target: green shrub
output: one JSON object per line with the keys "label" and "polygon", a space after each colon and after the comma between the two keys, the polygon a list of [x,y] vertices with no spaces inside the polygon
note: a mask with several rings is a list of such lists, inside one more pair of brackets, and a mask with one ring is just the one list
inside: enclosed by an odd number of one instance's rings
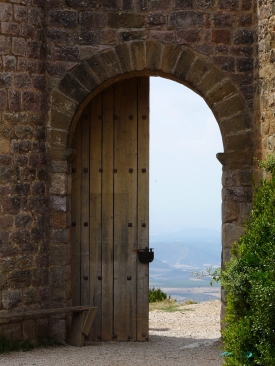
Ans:
{"label": "green shrub", "polygon": [[[160,288],[156,289],[153,287],[151,288],[149,288],[149,303],[155,302],[159,302],[167,299],[168,298],[166,293],[163,292]],[[170,296],[169,297],[170,299]]]}
{"label": "green shrub", "polygon": [[226,328],[223,332],[223,338],[227,355],[224,360],[226,365],[238,366],[251,365],[271,366],[275,364],[275,186],[274,157],[270,157],[260,166],[271,173],[270,179],[261,181],[260,187],[256,188],[249,222],[246,225],[246,231],[233,246],[232,257],[221,272],[221,284],[226,294],[226,315],[225,320]]}

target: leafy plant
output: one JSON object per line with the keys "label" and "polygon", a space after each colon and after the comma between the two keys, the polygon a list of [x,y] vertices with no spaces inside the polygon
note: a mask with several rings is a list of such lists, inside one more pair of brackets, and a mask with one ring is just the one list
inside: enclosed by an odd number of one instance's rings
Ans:
{"label": "leafy plant", "polygon": [[167,299],[167,298],[171,299],[170,298],[170,296],[168,297],[167,295],[167,294],[163,292],[160,288],[156,289],[153,287],[151,288],[149,288],[149,303],[155,302],[159,302]]}
{"label": "leafy plant", "polygon": [[226,365],[236,366],[255,365],[268,366],[275,365],[275,246],[275,156],[270,156],[259,165],[271,174],[269,180],[263,180],[258,188],[256,187],[250,219],[246,224],[246,231],[233,246],[231,258],[226,265],[225,269],[221,271],[221,284],[226,294],[226,314],[225,319],[226,327],[223,333],[223,339],[225,346],[224,360]]}
{"label": "leafy plant", "polygon": [[213,270],[213,265],[212,265],[208,267],[207,266],[205,270],[201,270],[201,272],[195,271],[196,272],[191,271],[190,274],[194,277],[198,279],[202,279],[205,277],[211,277],[210,285],[213,286],[214,283],[219,283],[220,281],[221,268],[220,267]]}

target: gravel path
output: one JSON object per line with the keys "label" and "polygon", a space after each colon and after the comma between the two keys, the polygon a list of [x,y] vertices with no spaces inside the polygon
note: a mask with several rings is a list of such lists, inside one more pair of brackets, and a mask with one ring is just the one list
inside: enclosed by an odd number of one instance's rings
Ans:
{"label": "gravel path", "polygon": [[159,311],[150,311],[150,342],[106,342],[104,343],[94,342],[87,346],[80,348],[68,346],[43,349],[36,349],[30,352],[16,352],[4,355],[0,355],[0,365],[3,366],[80,366],[90,365],[97,366],[133,366],[142,365],[166,366],[171,365],[175,366],[179,365],[184,366],[218,366],[222,365],[222,360],[220,356],[221,350],[220,334],[219,330],[220,326],[219,321],[220,301],[210,301],[194,305],[189,305],[178,311],[170,313]]}

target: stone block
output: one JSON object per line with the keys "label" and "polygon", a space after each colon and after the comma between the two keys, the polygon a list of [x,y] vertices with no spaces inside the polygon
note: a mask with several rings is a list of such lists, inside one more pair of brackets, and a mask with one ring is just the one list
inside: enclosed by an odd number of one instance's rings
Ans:
{"label": "stone block", "polygon": [[162,48],[160,44],[156,42],[148,41],[150,42],[146,42],[146,68],[150,69],[151,70],[160,70],[162,52]]}
{"label": "stone block", "polygon": [[195,43],[199,43],[201,41],[203,34],[204,33],[200,30],[202,29],[185,29],[177,31],[176,35],[176,39],[178,44],[186,45],[190,45]]}
{"label": "stone block", "polygon": [[85,12],[81,12],[79,16],[79,24],[87,29],[92,28],[101,28],[105,26],[107,21],[106,16],[105,14],[101,12],[89,11],[83,11]]}
{"label": "stone block", "polygon": [[[252,72],[252,71],[254,68],[254,59],[252,58],[238,58],[236,61],[236,67],[238,72]],[[250,87],[253,91],[253,87],[250,86]]]}
{"label": "stone block", "polygon": [[60,229],[62,228],[66,228],[68,225],[68,221],[67,214],[57,212],[53,212],[51,215],[51,227]]}
{"label": "stone block", "polygon": [[88,95],[88,90],[82,85],[73,77],[69,74],[67,74],[61,81],[59,85],[59,90],[61,90],[64,94],[78,102],[82,102]]}
{"label": "stone block", "polygon": [[[117,30],[113,29],[105,29],[101,31],[100,35],[101,43],[104,45],[109,45],[116,44],[118,39]],[[127,33],[132,33],[130,32],[124,32]],[[122,31],[121,33],[123,33]],[[137,33],[139,33],[138,31]]]}
{"label": "stone block", "polygon": [[[174,8],[179,9],[192,9],[194,7],[193,0],[175,0],[174,3]],[[198,4],[198,1],[197,2]]]}
{"label": "stone block", "polygon": [[211,42],[219,44],[219,43],[224,44],[230,44],[231,38],[231,32],[227,29],[213,29],[211,35]]}
{"label": "stone block", "polygon": [[4,215],[0,216],[0,231],[7,229],[12,227],[13,223],[13,216],[9,215]]}
{"label": "stone block", "polygon": [[234,35],[234,44],[238,45],[243,44],[253,44],[254,40],[254,31],[249,29],[240,29],[242,30],[237,30]]}
{"label": "stone block", "polygon": [[166,13],[162,12],[148,12],[146,15],[146,23],[149,28],[159,28],[166,24],[167,20],[167,18]]}
{"label": "stone block", "polygon": [[67,243],[68,241],[69,234],[67,229],[52,229],[51,232],[51,240],[55,243]]}
{"label": "stone block", "polygon": [[57,195],[61,194],[66,194],[67,192],[67,178],[66,174],[62,173],[54,173],[56,174],[51,174],[51,181],[49,191],[50,194],[57,194]]}
{"label": "stone block", "polygon": [[[9,36],[6,36],[0,35],[0,55],[4,55],[6,56],[11,48],[11,41]],[[7,64],[7,58],[6,59],[6,66]],[[11,58],[10,59],[11,61]]]}
{"label": "stone block", "polygon": [[239,7],[239,0],[219,0],[218,5],[219,9],[224,10],[237,10]]}
{"label": "stone block", "polygon": [[154,41],[160,42],[162,43],[173,44],[175,40],[175,32],[173,31],[162,31],[152,30],[154,31],[150,31],[150,39]]}
{"label": "stone block", "polygon": [[51,171],[55,173],[67,173],[68,171],[68,163],[65,159],[64,161],[60,160],[55,160],[51,161]]}
{"label": "stone block", "polygon": [[78,46],[64,45],[58,45],[60,46],[55,46],[55,48],[53,50],[53,59],[59,61],[65,61],[76,62],[80,60],[80,51]]}
{"label": "stone block", "polygon": [[76,42],[80,45],[95,45],[100,43],[100,32],[97,30],[88,30],[86,29],[82,30],[80,29],[77,33],[76,38]]}
{"label": "stone block", "polygon": [[144,27],[145,24],[145,20],[144,15],[138,13],[130,12],[108,12],[107,15],[107,23],[108,27],[113,28],[140,28]]}
{"label": "stone block", "polygon": [[137,0],[136,3],[137,11],[141,12],[145,12],[148,8],[148,1],[146,0]]}
{"label": "stone block", "polygon": [[98,6],[98,0],[65,0],[65,4],[70,8],[79,9],[87,10],[85,9],[97,8]]}
{"label": "stone block", "polygon": [[66,212],[67,210],[67,198],[65,197],[55,196],[51,196],[51,208],[56,211]]}
{"label": "stone block", "polygon": [[125,42],[133,41],[138,40],[143,40],[147,38],[147,34],[143,29],[141,30],[133,30],[127,31],[129,30],[118,31],[120,44],[121,45]]}
{"label": "stone block", "polygon": [[206,73],[211,69],[212,65],[208,62],[203,59],[197,58],[192,65],[185,79],[191,83],[191,85],[195,86],[200,83],[201,80]]}
{"label": "stone block", "polygon": [[120,66],[122,73],[130,72],[132,68],[131,65],[131,61],[129,47],[127,44],[121,44],[115,47],[115,51],[118,57],[120,64]]}
{"label": "stone block", "polygon": [[13,74],[13,85],[18,88],[25,88],[30,86],[31,84],[31,79],[28,73],[15,73],[17,74]]}
{"label": "stone block", "polygon": [[212,104],[217,103],[225,99],[234,95],[238,92],[235,86],[228,80],[225,81],[217,84],[216,85],[216,86],[206,94],[207,98],[211,103]]}
{"label": "stone block", "polygon": [[249,131],[247,132],[241,133],[237,135],[229,135],[225,136],[224,141],[224,146],[226,151],[235,151],[252,150],[253,146],[253,137],[252,133]]}
{"label": "stone block", "polygon": [[235,95],[231,97],[226,99],[225,100],[215,104],[214,106],[214,110],[217,114],[220,119],[222,118],[226,118],[232,116],[245,112],[246,107],[244,102],[239,95]]}
{"label": "stone block", "polygon": [[244,232],[244,227],[242,226],[237,226],[236,224],[232,223],[225,223],[227,224],[223,224],[222,237],[223,248],[232,248],[232,244],[239,239],[239,238]]}
{"label": "stone block", "polygon": [[8,285],[13,288],[19,288],[26,287],[30,286],[31,282],[31,271],[29,270],[16,270],[11,272],[7,275],[7,277]]}
{"label": "stone block", "polygon": [[75,28],[78,22],[78,14],[76,11],[70,10],[53,10],[49,12],[49,25],[52,26],[58,26],[66,28]]}
{"label": "stone block", "polygon": [[235,61],[233,57],[227,56],[215,56],[214,59],[215,63],[223,70],[227,72],[233,72],[235,67]]}
{"label": "stone block", "polygon": [[221,130],[225,136],[226,135],[232,133],[232,134],[240,132],[245,131],[252,128],[252,118],[249,114],[245,113],[226,119],[222,120],[219,125],[220,125]]}
{"label": "stone block", "polygon": [[31,215],[25,214],[19,214],[15,216],[15,226],[18,227],[30,227],[33,221],[33,219]]}
{"label": "stone block", "polygon": [[57,130],[52,129],[51,131],[50,129],[49,140],[51,146],[60,147],[66,147],[67,145],[67,141],[68,135],[67,131]]}
{"label": "stone block", "polygon": [[101,58],[99,55],[93,55],[85,61],[87,65],[92,71],[99,81],[102,82],[108,79],[108,74],[106,69],[105,68]]}
{"label": "stone block", "polygon": [[41,181],[37,182],[33,182],[32,185],[32,191],[33,195],[36,195],[41,196],[45,195],[46,188],[45,187],[45,183]]}
{"label": "stone block", "polygon": [[151,9],[154,10],[166,10],[170,8],[170,5],[171,1],[169,0],[151,0]]}
{"label": "stone block", "polygon": [[213,17],[213,23],[215,27],[221,27],[223,28],[228,27],[232,27],[234,23],[235,19],[236,18],[232,15],[231,14],[218,12],[219,13],[214,14]]}
{"label": "stone block", "polygon": [[247,203],[245,202],[251,202],[251,193],[247,192],[244,187],[227,187],[222,189],[222,194],[224,202],[225,201],[234,201]]}
{"label": "stone block", "polygon": [[166,46],[165,47],[163,53],[162,61],[161,70],[166,73],[171,73],[175,66],[178,58],[181,53],[181,48],[178,47],[173,45],[168,45]]}
{"label": "stone block", "polygon": [[11,152],[10,149],[10,140],[6,139],[0,138],[0,154],[9,154]]}
{"label": "stone block", "polygon": [[57,91],[53,91],[51,95],[51,107],[55,110],[68,116],[72,117],[74,114],[76,110],[78,105],[75,101],[73,101],[59,92]]}
{"label": "stone block", "polygon": [[21,205],[21,201],[20,197],[14,196],[12,197],[3,197],[1,200],[1,204],[3,211],[4,209],[5,214],[18,214],[20,210]]}
{"label": "stone block", "polygon": [[200,12],[184,10],[182,11],[171,12],[169,15],[168,22],[168,26],[171,28],[181,28],[198,27],[202,27],[204,24],[204,16],[203,12]]}
{"label": "stone block", "polygon": [[145,43],[141,41],[132,41],[130,45],[130,49],[132,58],[133,68],[135,70],[143,70],[145,67]]}
{"label": "stone block", "polygon": [[238,221],[240,210],[240,205],[238,202],[232,201],[224,201],[222,207],[222,222],[225,223],[231,223],[235,221]]}
{"label": "stone block", "polygon": [[69,262],[68,246],[64,244],[59,244],[61,245],[53,245],[51,246],[50,259],[50,264],[51,266],[56,265],[67,265]]}
{"label": "stone block", "polygon": [[2,34],[17,35],[19,34],[19,24],[15,22],[2,22]]}
{"label": "stone block", "polygon": [[13,16],[13,13],[12,4],[6,3],[7,2],[3,2],[1,3],[0,4],[0,21],[2,22],[7,21],[11,21]]}
{"label": "stone block", "polygon": [[77,66],[71,71],[71,73],[89,92],[90,91],[95,90],[99,83],[95,76],[89,72],[87,67],[85,67],[85,65],[81,64]]}
{"label": "stone block", "polygon": [[181,53],[179,57],[176,65],[173,71],[172,70],[172,74],[184,81],[189,70],[191,66],[195,59],[195,55],[193,51],[187,48],[184,48]]}
{"label": "stone block", "polygon": [[196,0],[196,4],[198,9],[209,9],[215,5],[215,0]]}
{"label": "stone block", "polygon": [[240,206],[240,220],[241,224],[245,224],[249,219],[251,211],[253,207],[252,203],[241,203]]}
{"label": "stone block", "polygon": [[7,290],[2,292],[2,304],[4,309],[11,309],[17,307],[22,301],[22,292],[20,289],[17,289],[13,290]]}
{"label": "stone block", "polygon": [[4,89],[0,89],[0,110],[5,110],[7,107],[7,91]]}
{"label": "stone block", "polygon": [[109,50],[102,52],[100,55],[105,68],[109,76],[109,77],[113,77],[121,73],[119,61],[118,61],[116,53],[112,50]]}

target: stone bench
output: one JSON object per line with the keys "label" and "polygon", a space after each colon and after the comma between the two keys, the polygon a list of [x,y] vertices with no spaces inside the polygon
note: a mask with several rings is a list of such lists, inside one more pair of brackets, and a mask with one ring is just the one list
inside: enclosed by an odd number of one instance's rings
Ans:
{"label": "stone bench", "polygon": [[84,342],[84,336],[88,336],[98,307],[84,306],[72,306],[74,307],[69,307],[50,309],[33,310],[21,312],[13,313],[0,313],[0,319],[30,318],[66,313],[70,312],[73,314],[71,328],[69,333],[68,342],[71,345],[79,347],[83,346]]}

